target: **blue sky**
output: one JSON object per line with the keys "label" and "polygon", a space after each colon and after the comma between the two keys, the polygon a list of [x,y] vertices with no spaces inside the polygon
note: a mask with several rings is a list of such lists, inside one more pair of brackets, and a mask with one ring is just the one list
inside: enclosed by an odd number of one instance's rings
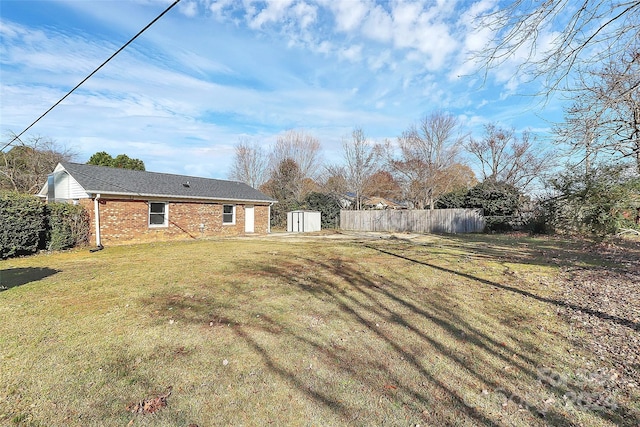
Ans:
{"label": "blue sky", "polygon": [[[284,0],[264,1],[240,0],[184,0],[26,133],[49,137],[79,152],[78,161],[84,162],[95,152],[123,153],[144,160],[147,170],[226,179],[236,143],[241,137],[269,147],[278,135],[290,129],[302,130],[320,139],[326,163],[340,163],[341,141],[359,126],[371,140],[393,139],[430,112],[441,110],[457,116],[471,135],[481,136],[483,124],[493,122],[520,130],[528,129],[543,139],[560,112],[559,103],[522,95],[536,92],[517,71],[517,57],[491,71],[485,81],[469,54],[491,40],[490,30],[474,28],[473,16],[495,9],[497,0],[462,1]],[[0,130],[5,141],[9,131],[20,132],[161,12],[172,2],[163,0],[0,0]]]}

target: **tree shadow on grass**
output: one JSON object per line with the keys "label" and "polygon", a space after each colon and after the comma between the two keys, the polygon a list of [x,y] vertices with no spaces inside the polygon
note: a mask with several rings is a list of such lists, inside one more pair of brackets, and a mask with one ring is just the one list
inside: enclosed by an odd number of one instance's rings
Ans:
{"label": "tree shadow on grass", "polygon": [[[444,240],[435,245],[443,248],[442,254],[447,255],[451,249],[465,249],[474,258],[531,265],[566,267],[570,269],[595,268],[617,269],[627,263],[633,263],[640,259],[640,243],[621,239],[614,240],[612,245],[597,243],[587,239],[583,240],[550,236],[537,237],[510,235],[462,234],[450,235],[442,235]],[[432,254],[435,248],[430,246]]]}
{"label": "tree shadow on grass", "polygon": [[[236,260],[238,278],[246,272],[259,279],[254,286],[242,286],[237,293],[225,293],[224,302],[215,296],[195,298],[178,294],[160,296],[153,304],[163,312],[170,310],[172,318],[212,331],[217,324],[228,325],[226,330],[248,346],[269,373],[304,395],[307,400],[332,413],[346,425],[406,425],[426,422],[431,425],[468,425],[506,426],[515,421],[532,425],[574,426],[578,424],[575,415],[548,401],[562,402],[563,393],[581,390],[572,386],[554,387],[541,382],[539,368],[555,365],[554,354],[545,351],[545,341],[535,334],[505,339],[506,333],[519,331],[518,325],[506,329],[498,327],[503,315],[471,311],[456,305],[455,294],[448,294],[449,279],[440,279],[443,286],[429,285],[417,277],[430,277],[430,272],[415,276],[426,267],[438,267],[369,246],[364,255],[391,265],[394,274],[381,274],[350,256],[282,253],[264,261]],[[621,407],[592,414],[592,421],[598,418],[620,425],[635,426],[640,420],[632,408]],[[466,274],[461,285],[478,282],[480,291],[490,284],[506,291],[522,291]],[[541,307],[553,301],[537,298],[533,303]],[[523,291],[517,295],[533,298],[534,293]],[[500,329],[478,326],[481,321]],[[313,371],[307,361],[322,368]]]}
{"label": "tree shadow on grass", "polygon": [[28,267],[30,268],[15,268],[0,270],[0,292],[6,290],[33,282],[38,281],[53,275],[60,271],[46,267],[40,268]]}
{"label": "tree shadow on grass", "polygon": [[[398,270],[396,278],[386,277],[381,283],[379,276],[345,263],[325,261],[313,257],[299,256],[292,260],[276,264],[251,266],[279,280],[283,280],[309,294],[320,304],[332,303],[369,333],[372,338],[390,349],[389,355],[402,360],[422,379],[431,385],[451,403],[451,411],[482,425],[502,425],[502,422],[467,401],[458,388],[434,374],[421,355],[420,349],[416,352],[406,338],[412,336],[428,348],[433,349],[440,359],[446,358],[451,366],[475,383],[483,384],[496,395],[502,395],[506,400],[517,404],[524,411],[548,425],[565,426],[576,425],[573,417],[544,403],[528,399],[526,389],[520,389],[520,381],[537,382],[557,399],[562,399],[565,393],[586,393],[582,385],[563,384],[563,388],[553,386],[539,371],[550,361],[542,354],[532,358],[524,348],[524,344],[534,344],[518,340],[513,344],[501,343],[497,338],[476,328],[463,317],[451,311],[450,303],[437,296],[420,302],[411,296],[411,279]],[[538,296],[533,293],[399,255],[380,248],[364,245],[370,249],[417,264],[462,276],[466,279],[534,299],[540,303],[567,306],[564,302]],[[435,402],[412,382],[396,376],[394,370],[382,362],[377,369],[409,397],[404,401],[409,406],[431,407]],[[415,319],[424,319],[451,337],[459,337],[475,354],[493,362],[482,367],[469,363],[468,359],[437,334],[425,331],[423,322]],[[326,353],[329,360],[353,359],[352,349],[345,354],[286,327],[279,333],[288,335],[321,353]],[[608,410],[593,410],[594,415],[618,425],[636,425],[640,419],[632,408],[617,406]],[[635,329],[638,325],[625,319],[592,310],[590,314]],[[383,330],[373,319],[380,319],[386,323],[401,326],[404,331],[402,335]],[[359,369],[348,370],[348,376],[372,387],[371,378],[362,375]],[[512,376],[501,371],[500,366],[510,365],[518,374]],[[312,275],[303,267],[313,265],[315,270],[330,274]],[[279,373],[288,378],[295,378],[295,373],[283,369]],[[576,398],[576,406],[584,403]]]}
{"label": "tree shadow on grass", "polygon": [[365,245],[366,247],[391,256],[399,258],[428,267],[445,272],[450,273],[475,281],[498,288],[519,294],[543,302],[552,304],[556,306],[570,308],[577,311],[581,311],[604,320],[611,321],[620,325],[625,326],[634,330],[640,332],[640,324],[631,320],[607,313],[560,300],[539,296],[531,292],[485,279],[479,278],[470,274],[439,266],[424,261],[412,259],[412,258],[369,245]]}
{"label": "tree shadow on grass", "polygon": [[[636,331],[640,331],[640,325],[639,323],[604,312],[583,307],[563,301],[539,296],[534,293],[496,282],[474,276],[474,275],[432,264],[424,261],[415,259],[380,248],[370,245],[363,245],[367,248],[420,265],[444,272],[454,274],[469,280],[518,294],[538,301],[542,303],[555,305],[561,307],[567,307],[578,311],[582,311],[598,318],[624,326]],[[611,411],[598,411],[597,414],[602,418],[614,422],[618,425],[626,425],[635,426],[640,422],[640,418],[630,410],[624,407],[617,406]],[[549,387],[561,398],[563,394],[563,390],[557,390],[553,387]],[[522,367],[518,367],[522,372],[532,376],[533,373]],[[454,317],[456,324],[466,324],[461,319]],[[486,351],[491,350],[482,343],[480,345]],[[568,420],[565,419],[559,424],[564,425]],[[549,386],[553,386],[553,381],[548,382]],[[527,407],[530,411],[537,408]],[[538,372],[538,379],[540,379],[540,373]],[[507,390],[506,396],[510,396]],[[482,337],[486,340],[488,337]]]}
{"label": "tree shadow on grass", "polygon": [[[267,265],[254,264],[252,268],[261,270],[266,274],[308,293],[319,307],[328,304],[339,309],[334,316],[350,319],[350,325],[357,325],[357,330],[346,334],[359,333],[369,337],[366,341],[387,349],[382,360],[362,349],[333,342],[328,345],[313,334],[305,335],[299,328],[280,325],[279,335],[286,335],[303,346],[313,348],[316,354],[324,354],[326,360],[335,362],[334,370],[359,383],[374,397],[382,387],[381,381],[387,382],[401,404],[420,414],[423,408],[442,407],[442,401],[450,402],[446,410],[450,415],[440,415],[443,425],[451,423],[453,418],[462,418],[477,424],[492,426],[500,426],[505,424],[467,401],[459,386],[435,372],[431,363],[425,361],[425,349],[435,350],[426,357],[431,360],[448,359],[447,363],[464,376],[471,377],[469,382],[483,384],[509,399],[521,402],[525,401],[513,384],[497,380],[495,375],[489,376],[478,367],[472,366],[452,347],[451,340],[442,338],[423,329],[425,323],[434,325],[450,337],[466,335],[464,339],[474,350],[494,360],[500,360],[499,365],[509,364],[525,375],[535,380],[537,376],[536,370],[505,355],[517,353],[516,348],[506,348],[491,337],[463,322],[454,320],[446,314],[447,309],[431,302],[428,307],[422,307],[410,299],[408,291],[400,281],[378,283],[375,275],[346,264],[334,264],[309,257],[298,257],[293,261]],[[568,426],[573,424],[565,415],[550,408],[545,408],[527,402],[526,411],[539,420],[543,418],[550,424]],[[298,387],[303,384],[293,370],[280,366],[277,370],[278,374]],[[303,266],[314,265],[315,270],[330,274],[310,278]],[[262,349],[260,353],[271,368],[277,356]],[[411,379],[401,374],[394,365],[400,363],[415,374]],[[329,405],[335,398],[316,399],[337,411],[336,405]],[[246,340],[251,336],[246,329],[240,337]],[[519,354],[518,359],[527,360],[526,354]],[[386,360],[402,361],[389,364]],[[345,407],[338,411],[344,415]],[[376,321],[386,325],[381,327]]]}

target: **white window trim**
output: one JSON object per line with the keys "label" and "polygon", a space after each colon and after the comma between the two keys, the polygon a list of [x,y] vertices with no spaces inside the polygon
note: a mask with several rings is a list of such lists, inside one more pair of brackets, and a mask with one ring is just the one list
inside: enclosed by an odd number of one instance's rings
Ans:
{"label": "white window trim", "polygon": [[[151,201],[149,202],[148,203],[148,227],[151,228],[167,228],[168,226],[169,208],[169,202]],[[164,204],[165,208],[164,209],[164,223],[162,224],[151,224],[151,205],[153,204]]]}
{"label": "white window trim", "polygon": [[[231,226],[236,224],[236,205],[228,204],[223,204],[222,207],[222,222],[223,226]],[[232,206],[232,222],[226,222],[224,221],[224,217],[225,213],[224,212],[224,207],[227,206]]]}

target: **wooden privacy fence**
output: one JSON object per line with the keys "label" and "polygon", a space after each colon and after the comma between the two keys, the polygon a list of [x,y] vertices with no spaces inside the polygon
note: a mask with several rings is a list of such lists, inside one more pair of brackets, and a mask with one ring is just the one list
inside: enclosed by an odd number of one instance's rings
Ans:
{"label": "wooden privacy fence", "polygon": [[359,231],[402,232],[433,233],[465,233],[482,232],[485,227],[485,220],[481,209],[436,209],[434,210],[365,210],[361,211],[347,210],[340,210],[340,228],[344,230]]}

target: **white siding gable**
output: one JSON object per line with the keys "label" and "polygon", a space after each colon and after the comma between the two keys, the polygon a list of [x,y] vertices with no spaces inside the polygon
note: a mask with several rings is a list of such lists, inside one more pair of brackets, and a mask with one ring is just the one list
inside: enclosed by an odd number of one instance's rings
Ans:
{"label": "white siding gable", "polygon": [[65,171],[54,174],[55,178],[56,199],[64,199],[69,200],[87,198],[91,197],[84,190],[84,189],[74,178]]}
{"label": "white siding gable", "polygon": [[[55,201],[68,201],[76,199],[90,198],[90,196],[84,189],[64,168],[61,164],[58,164],[53,172],[54,179],[55,197]],[[48,194],[48,182],[38,194],[46,198]]]}

